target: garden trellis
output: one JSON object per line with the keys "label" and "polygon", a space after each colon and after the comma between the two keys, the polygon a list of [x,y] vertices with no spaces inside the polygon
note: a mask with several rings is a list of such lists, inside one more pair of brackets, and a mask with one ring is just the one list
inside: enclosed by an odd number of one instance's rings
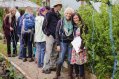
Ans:
{"label": "garden trellis", "polygon": [[[112,77],[110,78],[114,79],[114,76],[117,68],[117,64],[118,60],[117,59],[117,55],[115,49],[114,41],[113,34],[113,30],[112,32],[113,27],[112,20],[113,22],[112,17],[112,0],[109,1],[105,4],[108,4],[108,8],[109,22],[109,32],[110,42],[112,46],[111,48],[112,52],[112,54],[114,57],[114,63],[113,68]],[[92,36],[92,41],[91,41],[93,44],[94,37],[95,29],[94,25],[95,27],[94,20],[94,10],[93,8],[92,17],[92,29],[93,27]],[[94,52],[94,48],[92,45],[92,60],[91,67],[93,74],[95,72],[93,67],[94,63],[95,53]],[[94,0],[92,1],[96,2]]]}

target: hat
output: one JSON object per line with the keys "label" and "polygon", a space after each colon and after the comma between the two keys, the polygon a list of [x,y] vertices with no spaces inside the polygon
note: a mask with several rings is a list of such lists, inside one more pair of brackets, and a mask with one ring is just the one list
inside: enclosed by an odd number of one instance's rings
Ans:
{"label": "hat", "polygon": [[55,1],[54,2],[53,8],[54,7],[55,7],[59,5],[63,6],[62,5],[61,0],[57,0]]}

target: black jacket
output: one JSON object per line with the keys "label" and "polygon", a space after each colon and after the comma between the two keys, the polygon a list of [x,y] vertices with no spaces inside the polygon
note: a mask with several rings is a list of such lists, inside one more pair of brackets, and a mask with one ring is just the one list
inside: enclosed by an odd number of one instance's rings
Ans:
{"label": "black jacket", "polygon": [[55,39],[55,35],[57,23],[60,19],[60,15],[59,12],[57,13],[53,10],[55,9],[51,9],[46,15],[44,20],[42,29],[45,35],[46,33],[47,36],[52,35]]}

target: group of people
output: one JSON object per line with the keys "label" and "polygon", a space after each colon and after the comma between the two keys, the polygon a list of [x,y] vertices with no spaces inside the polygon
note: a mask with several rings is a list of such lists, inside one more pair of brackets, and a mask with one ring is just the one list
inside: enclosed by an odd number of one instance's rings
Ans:
{"label": "group of people", "polygon": [[[54,69],[56,72],[56,77],[55,75],[54,79],[59,79],[61,74],[61,70],[64,62],[67,58],[68,66],[68,72],[69,78],[67,79],[80,79],[85,79],[84,64],[79,61],[80,59],[80,55],[85,52],[86,52],[85,44],[83,41],[83,37],[82,39],[83,34],[86,34],[88,29],[87,28],[85,24],[79,14],[74,11],[75,10],[69,7],[65,9],[63,17],[60,16],[62,15],[58,12],[61,10],[62,6],[62,4],[61,3],[58,3],[54,4],[53,8],[51,8],[47,6],[38,8],[37,12],[36,10],[36,15],[34,15],[33,10],[30,6],[26,7],[25,11],[21,9],[19,14],[17,8],[9,8],[5,9],[5,13],[6,12],[3,18],[3,28],[6,40],[7,40],[7,51],[8,57],[15,57],[17,54],[17,45],[18,39],[20,42],[20,46],[18,58],[23,60],[23,62],[26,62],[28,59],[30,63],[31,62],[34,60],[33,57],[33,47],[37,48],[36,49],[36,52],[34,53],[35,57],[35,61],[38,65],[39,68],[42,68],[42,72],[45,74],[50,74]],[[80,51],[77,53],[75,49],[73,47],[71,43],[76,37],[81,37],[82,41],[81,40],[81,45],[79,49]],[[11,54],[11,47],[13,50],[13,54]],[[74,75],[74,69],[75,71],[75,78]],[[28,56],[27,54],[28,51]]]}

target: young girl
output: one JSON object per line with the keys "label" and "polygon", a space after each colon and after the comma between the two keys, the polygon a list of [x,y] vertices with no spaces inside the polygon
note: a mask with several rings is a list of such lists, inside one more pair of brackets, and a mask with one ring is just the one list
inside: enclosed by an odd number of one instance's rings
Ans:
{"label": "young girl", "polygon": [[82,34],[85,33],[86,35],[87,31],[87,28],[84,24],[84,23],[81,18],[79,14],[75,13],[74,15],[73,13],[72,19],[73,19],[74,33],[74,38],[79,37],[81,37],[82,41],[81,40],[81,45],[79,49],[80,51],[81,52],[77,53],[76,52],[73,48],[72,51],[71,64],[75,65],[74,66],[77,79],[79,79],[79,75],[78,77],[80,71],[80,79],[85,79],[84,72],[84,63],[79,61],[81,58],[81,54],[82,56],[85,51],[84,45],[82,37]]}
{"label": "young girl", "polygon": [[47,11],[46,11],[45,7],[41,7],[43,8],[40,8],[38,16],[35,18],[35,39],[34,40],[36,44],[36,54],[37,56],[36,57],[38,61],[38,67],[42,67],[44,63],[43,64],[45,51],[46,44],[45,40],[46,42],[45,35],[42,30],[43,20],[44,22],[44,17]]}

